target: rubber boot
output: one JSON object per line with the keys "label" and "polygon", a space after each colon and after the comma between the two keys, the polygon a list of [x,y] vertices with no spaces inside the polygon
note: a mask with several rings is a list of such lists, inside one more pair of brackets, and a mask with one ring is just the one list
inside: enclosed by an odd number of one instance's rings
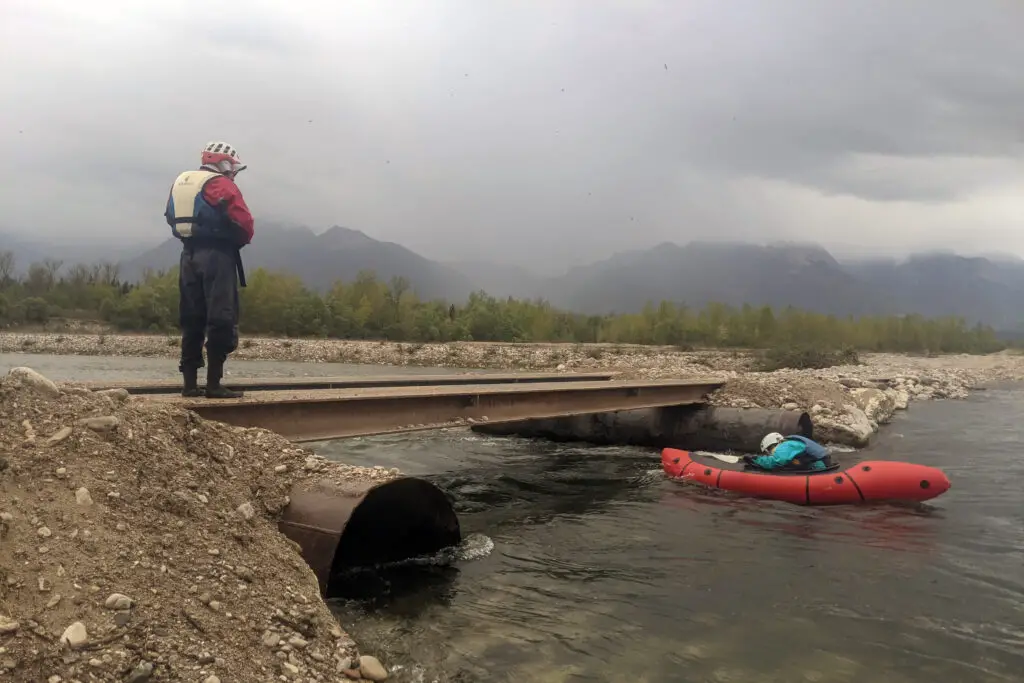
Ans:
{"label": "rubber boot", "polygon": [[207,379],[207,383],[205,391],[205,397],[213,399],[232,399],[242,397],[243,392],[233,391],[225,387],[221,384],[221,380],[223,373],[223,363],[210,362],[208,366]]}
{"label": "rubber boot", "polygon": [[198,368],[189,368],[182,370],[182,373],[184,382],[181,394],[184,397],[199,397],[203,396],[203,392],[198,387]]}

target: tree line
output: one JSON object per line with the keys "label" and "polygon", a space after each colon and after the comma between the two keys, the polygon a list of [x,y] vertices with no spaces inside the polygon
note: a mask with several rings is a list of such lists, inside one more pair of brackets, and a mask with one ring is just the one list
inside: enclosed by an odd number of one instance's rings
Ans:
{"label": "tree line", "polygon": [[[849,349],[866,351],[987,353],[1007,347],[991,327],[968,324],[954,317],[927,319],[918,315],[838,317],[794,309],[710,304],[698,310],[677,302],[650,304],[637,314],[584,315],[557,309],[545,301],[493,297],[481,291],[458,303],[420,300],[404,277],[382,282],[371,272],[360,272],[352,282],[338,282],[323,295],[306,288],[298,276],[258,269],[248,277],[248,286],[241,290],[242,334],[429,342],[457,341],[606,343],[711,347]],[[45,324],[54,317],[102,321],[121,331],[168,333],[177,330],[177,269],[147,273],[138,284],[122,281],[116,264],[75,265],[65,269],[60,261],[48,260],[31,264],[24,275],[17,276],[13,254],[0,251],[0,325],[10,328]]]}

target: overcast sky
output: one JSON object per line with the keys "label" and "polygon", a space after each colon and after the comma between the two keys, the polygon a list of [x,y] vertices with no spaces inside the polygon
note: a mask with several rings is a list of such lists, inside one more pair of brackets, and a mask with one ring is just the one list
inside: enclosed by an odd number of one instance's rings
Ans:
{"label": "overcast sky", "polygon": [[271,219],[306,224],[318,232],[336,223],[406,245],[432,258],[578,262],[603,257],[616,250],[691,239],[813,240],[844,253],[936,249],[1024,252],[1024,4],[1016,0],[350,0],[243,0],[155,2],[132,0],[1,0],[0,13],[0,227],[63,241],[89,237],[157,241],[170,234],[161,216],[170,184],[178,172],[197,165],[201,147],[210,140],[228,140],[250,166],[238,179],[258,222]]}

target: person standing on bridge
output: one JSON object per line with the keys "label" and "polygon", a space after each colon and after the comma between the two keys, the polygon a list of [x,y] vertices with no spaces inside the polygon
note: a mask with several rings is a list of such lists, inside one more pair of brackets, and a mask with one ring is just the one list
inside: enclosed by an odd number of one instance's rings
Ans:
{"label": "person standing on bridge", "polygon": [[[224,387],[221,382],[227,356],[238,348],[239,286],[246,286],[240,251],[254,237],[254,220],[235,181],[236,174],[248,167],[241,163],[236,150],[225,142],[210,142],[202,152],[200,169],[182,172],[172,184],[164,216],[174,236],[182,242],[179,277],[179,320],[182,336],[179,369],[183,376],[183,397],[238,398],[243,394]],[[202,351],[205,340],[208,365],[205,392],[198,388],[198,371],[204,364]]]}
{"label": "person standing on bridge", "polygon": [[781,433],[773,432],[763,438],[760,445],[763,456],[745,456],[744,461],[749,465],[762,470],[785,470],[812,471],[825,470],[832,465],[831,456],[827,448],[810,439],[800,435],[791,435],[785,438]]}

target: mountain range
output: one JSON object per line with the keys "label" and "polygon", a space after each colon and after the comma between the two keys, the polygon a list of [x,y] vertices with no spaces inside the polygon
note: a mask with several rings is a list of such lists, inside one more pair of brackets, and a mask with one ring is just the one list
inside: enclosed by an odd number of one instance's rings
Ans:
{"label": "mountain range", "polygon": [[[497,297],[542,298],[561,308],[591,314],[640,311],[647,302],[667,300],[699,308],[710,302],[796,308],[837,315],[918,314],[930,317],[953,315],[1008,331],[1024,331],[1024,259],[1002,256],[965,256],[941,252],[921,253],[902,259],[839,260],[820,245],[801,243],[756,244],[717,242],[663,243],[649,248],[618,253],[605,260],[568,270],[560,276],[542,277],[526,268],[489,261],[437,262],[398,244],[377,240],[360,231],[338,226],[318,234],[308,228],[262,223],[256,240],[242,252],[249,273],[260,267],[299,274],[310,288],[325,292],[335,280],[352,280],[360,270],[373,270],[381,280],[404,276],[421,298],[463,300],[473,291],[483,290]],[[135,281],[147,270],[165,270],[177,264],[180,244],[172,239],[120,261],[122,278]],[[0,235],[0,250],[12,249],[21,268],[46,254],[69,262],[97,260],[96,253],[68,248],[62,252]]]}

